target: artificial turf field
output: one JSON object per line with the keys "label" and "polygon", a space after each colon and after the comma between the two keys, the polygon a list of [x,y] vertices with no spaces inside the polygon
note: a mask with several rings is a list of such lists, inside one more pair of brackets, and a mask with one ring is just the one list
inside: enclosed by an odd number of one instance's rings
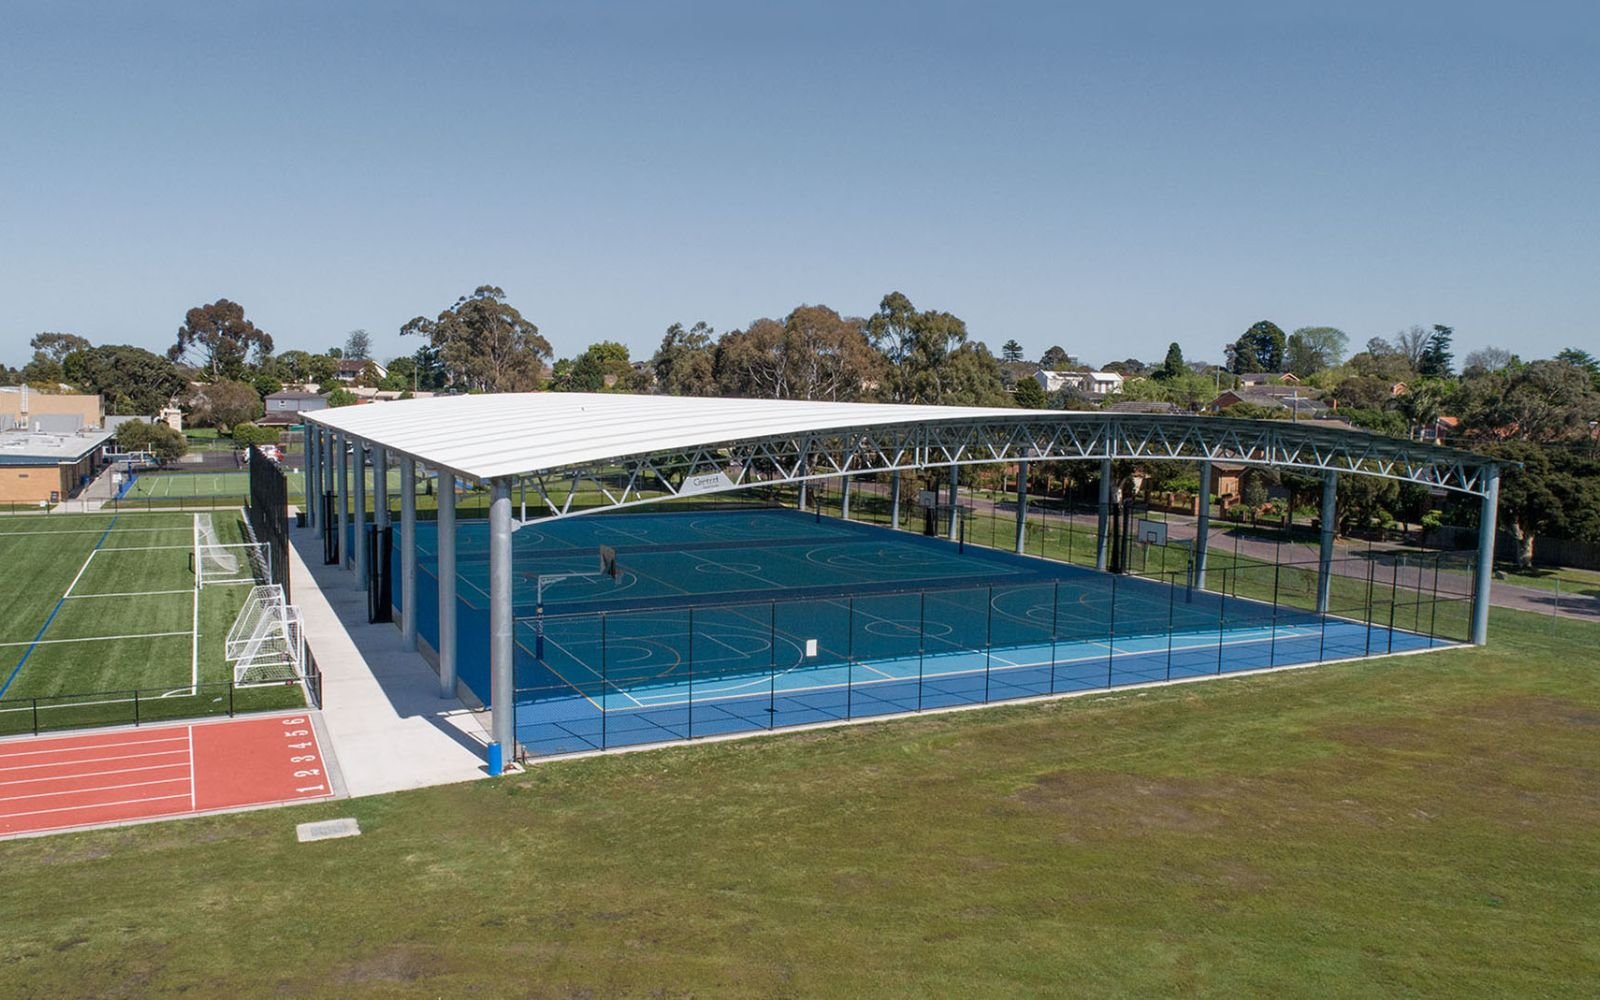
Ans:
{"label": "artificial turf field", "polygon": [[[0,964],[9,995],[566,996],[1287,995],[1592,996],[1600,971],[1600,677],[1593,664],[1600,626],[1494,610],[1490,646],[742,741],[554,763],[514,777],[320,805],[0,843]],[[349,815],[361,821],[361,837],[297,845],[295,823]]]}
{"label": "artificial turf field", "polygon": [[[141,720],[200,716],[228,710],[226,685],[232,673],[223,656],[224,639],[249,591],[249,584],[195,586],[193,561],[195,517],[209,518],[220,544],[236,545],[245,541],[238,509],[203,513],[119,513],[0,517],[0,675],[0,735],[30,731],[36,719],[47,728],[119,722],[131,711],[133,690],[139,691]],[[283,691],[250,693],[248,703],[259,708],[283,705]],[[241,577],[248,576],[248,560],[235,549]]]}

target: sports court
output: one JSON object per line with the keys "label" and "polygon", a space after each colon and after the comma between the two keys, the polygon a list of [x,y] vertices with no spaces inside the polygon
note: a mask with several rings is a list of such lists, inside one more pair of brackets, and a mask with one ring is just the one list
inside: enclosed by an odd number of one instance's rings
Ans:
{"label": "sports court", "polygon": [[132,729],[105,730],[69,736],[25,738],[0,741],[0,837],[186,815],[243,807],[306,801],[329,797],[335,793],[316,733],[307,715],[284,713],[278,716]]}
{"label": "sports court", "polygon": [[[1082,568],[793,510],[741,508],[678,513],[617,514],[533,523],[513,535],[518,742],[535,755],[772,728],[1430,648],[1452,642],[1418,629],[1424,609],[1394,597],[1383,615],[1316,614],[1269,595],[1263,600],[1194,588],[1181,572],[1157,579],[1110,575]],[[486,526],[471,521],[458,528],[459,614],[487,618],[488,570]],[[433,524],[419,524],[419,594],[425,635],[436,608]],[[485,656],[462,652],[462,677],[476,690],[486,690]],[[615,550],[616,578],[601,571],[601,546]]]}

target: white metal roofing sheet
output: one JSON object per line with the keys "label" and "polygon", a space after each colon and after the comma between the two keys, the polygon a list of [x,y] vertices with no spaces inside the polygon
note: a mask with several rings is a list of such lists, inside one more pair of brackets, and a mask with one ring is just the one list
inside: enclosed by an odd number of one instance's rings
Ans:
{"label": "white metal roofing sheet", "polygon": [[572,393],[530,393],[450,396],[343,407],[304,414],[309,422],[339,430],[477,480],[526,473],[640,453],[698,446],[771,435],[842,428],[1019,415],[1025,411],[1012,409],[777,400]]}

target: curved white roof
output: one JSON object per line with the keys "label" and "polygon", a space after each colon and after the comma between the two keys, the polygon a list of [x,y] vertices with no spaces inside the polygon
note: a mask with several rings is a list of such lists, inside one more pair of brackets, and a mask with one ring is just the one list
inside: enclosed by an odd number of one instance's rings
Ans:
{"label": "curved white roof", "polygon": [[449,396],[320,410],[305,415],[310,422],[350,434],[472,479],[484,480],[643,453],[688,448],[762,436],[866,426],[881,426],[992,417],[1017,417],[1025,412],[1014,409],[618,394],[527,393]]}

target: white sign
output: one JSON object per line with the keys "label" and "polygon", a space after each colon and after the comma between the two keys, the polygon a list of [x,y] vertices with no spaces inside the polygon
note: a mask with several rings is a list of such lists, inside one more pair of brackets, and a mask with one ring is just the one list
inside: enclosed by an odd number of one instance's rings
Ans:
{"label": "white sign", "polygon": [[814,639],[807,639],[805,642],[805,657],[814,657],[818,655],[818,640]]}
{"label": "white sign", "polygon": [[689,496],[729,489],[733,488],[733,483],[724,472],[719,471],[714,473],[690,476],[685,479],[678,492],[678,496]]}

